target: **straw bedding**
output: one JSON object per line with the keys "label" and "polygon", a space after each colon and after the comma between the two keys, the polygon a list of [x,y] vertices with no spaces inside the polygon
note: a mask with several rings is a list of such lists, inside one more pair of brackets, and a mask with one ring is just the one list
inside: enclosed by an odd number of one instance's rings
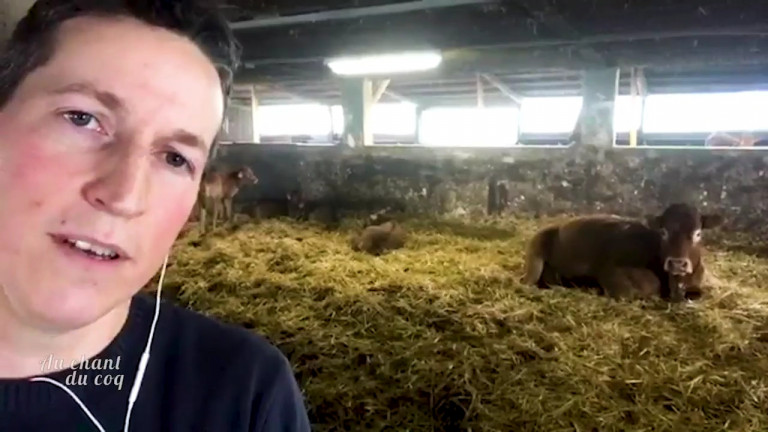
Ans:
{"label": "straw bedding", "polygon": [[348,241],[356,223],[350,222],[331,232],[314,225],[281,220],[255,221],[202,238],[193,231],[178,241],[165,286],[185,306],[262,333],[283,350],[293,364],[316,431],[720,431],[768,431],[768,290],[762,286],[768,279],[768,261],[734,238],[709,239],[710,290],[703,300],[673,307],[663,302],[614,302],[591,292],[573,289],[539,290],[519,285],[525,243],[535,230],[552,220],[506,219],[470,223],[414,219],[403,222],[410,232],[406,248],[377,257],[351,251]]}

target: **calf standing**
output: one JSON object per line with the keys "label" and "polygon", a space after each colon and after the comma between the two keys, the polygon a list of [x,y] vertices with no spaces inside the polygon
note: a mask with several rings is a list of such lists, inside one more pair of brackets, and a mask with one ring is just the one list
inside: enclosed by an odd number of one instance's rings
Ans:
{"label": "calf standing", "polygon": [[233,218],[232,203],[234,197],[245,184],[254,184],[258,183],[258,179],[254,174],[250,168],[246,166],[235,170],[217,171],[213,170],[205,172],[202,179],[198,195],[198,203],[200,207],[200,215],[199,222],[202,232],[206,232],[206,213],[212,211],[212,227],[215,231],[219,214],[223,211],[225,221],[231,222]]}
{"label": "calf standing", "polygon": [[590,279],[596,281],[606,294],[613,298],[645,297],[657,294],[672,301],[682,301],[688,292],[700,292],[704,269],[702,260],[701,231],[716,227],[724,221],[720,215],[701,215],[695,207],[685,204],[672,204],[661,215],[648,217],[647,224],[639,220],[614,216],[596,215],[576,218],[562,224],[545,228],[537,233],[529,243],[526,258],[526,272],[523,283],[548,285],[571,279]]}

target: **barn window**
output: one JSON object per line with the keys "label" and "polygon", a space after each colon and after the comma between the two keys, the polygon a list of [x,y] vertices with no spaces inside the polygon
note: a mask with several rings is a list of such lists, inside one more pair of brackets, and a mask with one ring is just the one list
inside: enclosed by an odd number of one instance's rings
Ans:
{"label": "barn window", "polygon": [[301,135],[320,136],[327,137],[331,129],[331,117],[327,106],[316,104],[303,104],[299,105],[275,105],[259,107],[259,111],[261,132],[263,136],[280,136]]}
{"label": "barn window", "polygon": [[343,108],[340,104],[331,106],[332,129],[333,133],[341,135],[344,130],[344,113]]}
{"label": "barn window", "polygon": [[636,130],[640,128],[643,114],[643,101],[641,97],[634,97],[626,95],[617,96],[614,112],[614,128],[617,133],[627,133],[632,130]]}
{"label": "barn window", "polygon": [[523,99],[520,118],[520,131],[522,135],[529,134],[563,134],[570,135],[574,128],[579,115],[582,103],[582,97],[532,97]]}
{"label": "barn window", "polygon": [[[374,142],[378,144],[385,144],[403,142],[412,142],[416,129],[416,105],[405,103],[377,103],[373,108],[371,114],[371,124],[374,136]],[[332,127],[333,134],[343,134],[345,124],[344,117],[344,112],[341,105],[335,105],[331,107]]]}
{"label": "barn window", "polygon": [[416,130],[416,105],[405,103],[378,103],[372,107],[371,118],[371,124],[374,136],[374,143],[385,143],[409,141],[413,141]]}
{"label": "barn window", "polygon": [[674,133],[697,132],[707,133],[718,131],[745,131],[768,130],[768,118],[764,115],[768,108],[768,92],[736,92],[732,93],[686,94],[652,94],[647,97],[644,118],[644,133]]}
{"label": "barn window", "polygon": [[513,107],[488,107],[484,108],[470,107],[443,107],[427,109],[422,112],[419,134],[419,143],[428,146],[463,147],[490,147],[511,146],[517,144],[518,128],[518,110]]}

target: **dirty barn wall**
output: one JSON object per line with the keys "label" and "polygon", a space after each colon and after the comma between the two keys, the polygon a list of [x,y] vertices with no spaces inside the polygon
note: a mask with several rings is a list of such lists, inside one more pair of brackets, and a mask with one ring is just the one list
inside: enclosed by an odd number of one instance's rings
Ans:
{"label": "dirty barn wall", "polygon": [[281,198],[288,190],[300,188],[306,199],[314,200],[337,196],[349,210],[368,211],[398,202],[409,212],[449,215],[484,215],[489,209],[489,188],[502,198],[501,203],[494,198],[490,204],[501,204],[501,213],[542,215],[603,212],[639,216],[656,211],[673,201],[692,201],[709,211],[721,211],[728,217],[728,228],[753,232],[761,230],[768,211],[768,152],[741,150],[635,149],[617,149],[599,150],[588,145],[561,149],[493,149],[471,150],[380,147],[367,149],[363,152],[341,148],[243,144],[223,147],[220,161],[227,164],[249,164],[260,179],[260,184],[242,191],[237,200],[239,206],[245,206],[260,198]]}

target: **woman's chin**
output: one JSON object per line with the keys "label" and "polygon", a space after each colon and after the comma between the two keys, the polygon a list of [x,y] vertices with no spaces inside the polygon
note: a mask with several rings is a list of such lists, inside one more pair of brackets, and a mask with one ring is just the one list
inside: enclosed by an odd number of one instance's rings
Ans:
{"label": "woman's chin", "polygon": [[55,290],[39,290],[14,298],[10,296],[9,301],[14,313],[24,322],[46,331],[59,332],[74,331],[88,326],[104,318],[112,312],[118,312],[116,307],[121,305],[113,299],[105,299],[79,288],[59,287]]}

